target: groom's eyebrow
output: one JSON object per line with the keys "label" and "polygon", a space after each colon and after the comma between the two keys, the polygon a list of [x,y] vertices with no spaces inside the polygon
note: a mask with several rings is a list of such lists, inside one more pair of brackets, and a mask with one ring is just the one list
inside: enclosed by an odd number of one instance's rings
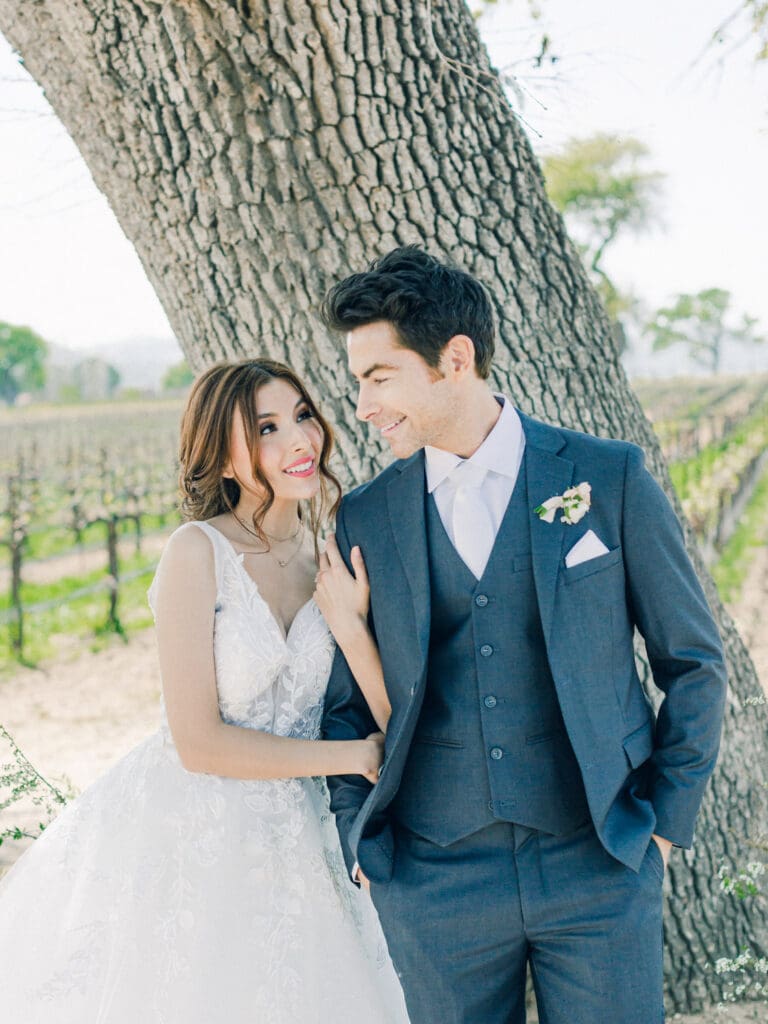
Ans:
{"label": "groom's eyebrow", "polygon": [[359,376],[352,374],[359,380],[367,379],[374,373],[382,370],[395,371],[399,368],[391,364],[377,363],[371,366],[363,373]]}

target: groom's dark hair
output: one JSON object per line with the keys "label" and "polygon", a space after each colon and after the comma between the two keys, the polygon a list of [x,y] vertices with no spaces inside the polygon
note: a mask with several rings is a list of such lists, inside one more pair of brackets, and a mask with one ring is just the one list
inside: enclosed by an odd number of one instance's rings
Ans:
{"label": "groom's dark hair", "polygon": [[482,378],[488,378],[494,351],[495,329],[492,305],[487,290],[468,273],[439,261],[416,245],[408,245],[394,250],[372,262],[366,271],[349,276],[331,288],[323,301],[321,313],[325,325],[332,330],[343,332],[378,321],[387,321],[393,325],[402,346],[418,353],[430,367],[437,368],[444,345],[455,335],[466,334],[474,343],[476,373]]}

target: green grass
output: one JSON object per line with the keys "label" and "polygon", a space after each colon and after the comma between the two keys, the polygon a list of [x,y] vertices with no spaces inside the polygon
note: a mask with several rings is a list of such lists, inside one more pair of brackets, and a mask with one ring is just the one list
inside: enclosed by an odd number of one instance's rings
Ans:
{"label": "green grass", "polygon": [[726,603],[732,603],[738,599],[743,585],[752,563],[755,549],[765,546],[768,541],[768,469],[762,475],[745,510],[739,525],[721,553],[719,558],[712,571],[721,599]]}

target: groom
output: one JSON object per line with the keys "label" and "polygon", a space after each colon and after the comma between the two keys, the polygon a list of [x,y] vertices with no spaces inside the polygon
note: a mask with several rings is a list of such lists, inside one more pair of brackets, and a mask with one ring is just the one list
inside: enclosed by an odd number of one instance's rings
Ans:
{"label": "groom", "polygon": [[[337,519],[337,540],[347,562],[351,546],[360,544],[371,583],[370,623],[377,639],[392,709],[380,779],[374,788],[359,775],[331,778],[332,802],[348,867],[371,891],[414,1024],[522,1024],[527,963],[531,969],[542,1024],[657,1024],[662,1021],[662,880],[671,845],[690,848],[698,808],[718,751],[726,678],[720,639],[669,502],[645,467],[640,448],[544,424],[523,414],[487,385],[494,345],[493,313],[487,293],[475,279],[411,246],[396,250],[331,289],[323,308],[327,325],[346,334],[350,370],[358,383],[357,415],[385,438],[398,461],[345,498]],[[342,655],[337,653],[326,699],[324,735],[331,740],[365,736],[376,726]],[[635,670],[633,630],[643,634],[655,683],[666,695],[656,719]]]}

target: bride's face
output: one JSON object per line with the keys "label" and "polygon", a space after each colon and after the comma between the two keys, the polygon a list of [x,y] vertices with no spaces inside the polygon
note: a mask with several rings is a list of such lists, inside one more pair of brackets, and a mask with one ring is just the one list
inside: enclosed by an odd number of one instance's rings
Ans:
{"label": "bride's face", "polygon": [[[258,438],[257,460],[261,472],[271,485],[276,499],[291,500],[305,500],[314,496],[320,488],[319,459],[323,443],[323,431],[304,399],[288,381],[275,379],[259,388],[255,396]],[[235,478],[243,489],[260,498],[263,491],[261,484],[253,477],[253,454],[249,447],[241,414],[236,410],[233,424],[229,462],[223,475]]]}

